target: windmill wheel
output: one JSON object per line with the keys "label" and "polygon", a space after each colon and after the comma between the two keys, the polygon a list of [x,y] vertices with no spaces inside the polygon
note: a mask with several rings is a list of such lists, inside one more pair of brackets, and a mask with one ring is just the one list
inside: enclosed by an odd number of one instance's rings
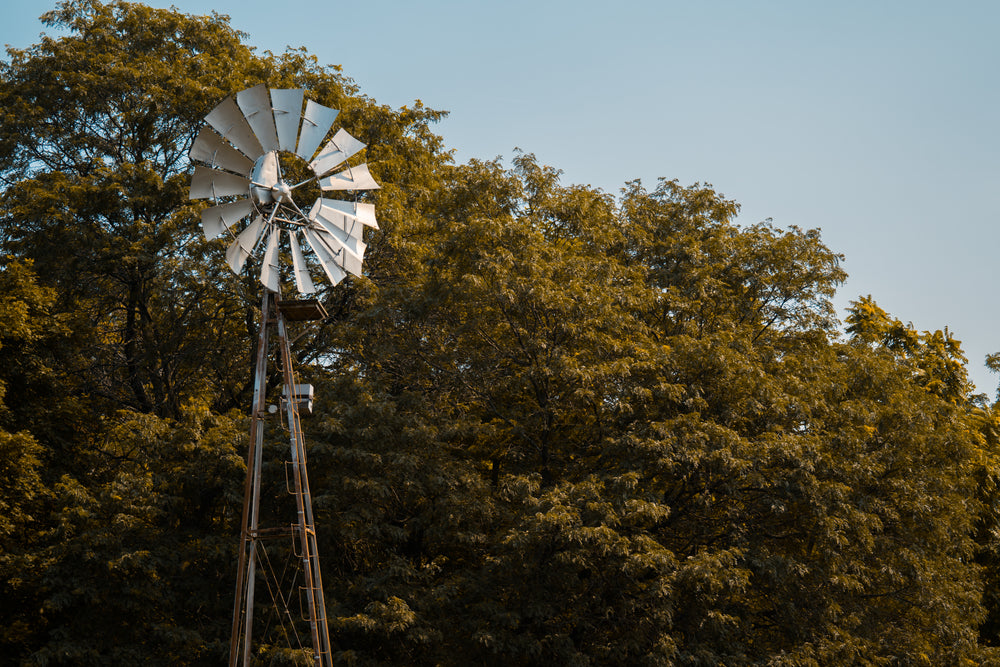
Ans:
{"label": "windmill wheel", "polygon": [[[258,247],[265,245],[259,281],[272,292],[280,291],[283,238],[288,244],[296,287],[301,294],[316,292],[303,247],[309,251],[334,286],[348,274],[360,275],[366,246],[363,240],[363,226],[377,228],[373,204],[320,197],[306,211],[295,197],[312,183],[322,191],[362,191],[380,188],[364,163],[353,167],[347,161],[366,146],[340,128],[317,154],[317,150],[340,112],[305,99],[303,89],[270,89],[260,84],[227,98],[206,116],[206,122],[191,148],[189,157],[208,166],[195,166],[190,189],[190,199],[213,199],[215,205],[202,211],[202,227],[208,240],[227,233],[233,240],[225,255],[230,268],[238,274]],[[306,179],[286,179],[282,163],[290,157],[307,162]],[[344,170],[331,174],[336,168],[345,166]]]}

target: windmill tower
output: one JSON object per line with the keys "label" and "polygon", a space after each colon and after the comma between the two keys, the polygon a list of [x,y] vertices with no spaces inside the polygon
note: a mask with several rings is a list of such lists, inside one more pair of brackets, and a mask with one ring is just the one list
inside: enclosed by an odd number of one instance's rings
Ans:
{"label": "windmill tower", "polygon": [[[192,146],[189,157],[204,164],[195,167],[190,188],[190,199],[212,199],[215,205],[202,211],[202,227],[209,240],[225,234],[232,239],[225,256],[231,269],[239,275],[249,258],[264,246],[259,279],[264,287],[257,349],[238,570],[229,659],[230,667],[250,664],[257,569],[264,539],[291,536],[301,561],[306,612],[310,627],[315,667],[333,664],[300,416],[301,407],[312,403],[295,380],[287,322],[325,318],[322,306],[317,300],[281,300],[282,254],[289,256],[297,292],[308,296],[316,291],[303,246],[334,286],[349,273],[360,275],[365,248],[363,227],[377,228],[373,204],[325,197],[324,192],[356,192],[378,188],[365,163],[352,166],[349,160],[366,146],[341,129],[320,149],[339,112],[304,98],[303,89],[271,89],[259,84],[224,100],[205,117],[206,123]],[[290,438],[291,459],[286,465],[287,485],[296,502],[296,520],[290,528],[262,528],[260,507],[264,425],[267,414],[266,375],[272,330],[276,335],[285,393],[281,408]],[[300,206],[294,195],[318,186],[322,193],[306,211]]]}

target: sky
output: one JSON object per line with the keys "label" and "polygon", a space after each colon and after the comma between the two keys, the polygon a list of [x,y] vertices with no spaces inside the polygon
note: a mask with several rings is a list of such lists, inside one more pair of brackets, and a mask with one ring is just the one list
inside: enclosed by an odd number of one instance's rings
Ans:
{"label": "sky", "polygon": [[[850,276],[834,300],[841,316],[851,301],[870,293],[885,311],[922,331],[947,328],[961,340],[978,390],[993,396],[1000,378],[984,369],[984,356],[1000,350],[1000,312],[991,295],[999,273],[993,256],[1000,243],[1000,38],[1000,2],[898,0],[819,2],[788,0],[617,1],[565,0],[308,2],[300,0],[154,0],[146,4],[197,14],[225,13],[260,51],[303,46],[323,64],[339,64],[367,96],[390,106],[412,105],[415,100],[451,114],[436,127],[458,162],[502,157],[508,165],[516,147],[561,170],[563,184],[587,184],[617,196],[624,183],[639,178],[651,190],[658,178],[677,179],[681,184],[708,183],[741,206],[738,223],[749,225],[769,218],[776,227],[821,228],[825,245],[845,256],[843,266]],[[23,0],[4,9],[0,44],[29,47],[46,28],[36,18],[55,3]]]}

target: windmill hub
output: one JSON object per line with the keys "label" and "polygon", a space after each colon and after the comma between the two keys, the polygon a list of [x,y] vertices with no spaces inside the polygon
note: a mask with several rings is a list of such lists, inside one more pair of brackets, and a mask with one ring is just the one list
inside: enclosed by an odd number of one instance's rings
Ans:
{"label": "windmill hub", "polygon": [[291,188],[285,181],[280,181],[271,187],[271,193],[275,200],[279,202],[292,203]]}

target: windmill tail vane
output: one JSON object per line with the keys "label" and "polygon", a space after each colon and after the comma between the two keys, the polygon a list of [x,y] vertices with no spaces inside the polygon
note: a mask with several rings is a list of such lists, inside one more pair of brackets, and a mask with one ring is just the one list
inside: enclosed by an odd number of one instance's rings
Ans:
{"label": "windmill tail vane", "polygon": [[[234,272],[241,273],[248,259],[264,245],[259,281],[271,291],[280,292],[281,272],[280,249],[284,235],[292,260],[292,273],[298,292],[312,295],[316,290],[307,256],[311,257],[334,286],[348,274],[360,275],[366,247],[362,237],[364,227],[378,228],[373,204],[320,196],[305,210],[295,198],[296,190],[312,182],[323,192],[358,192],[380,188],[364,162],[353,166],[347,161],[367,146],[341,128],[320,148],[340,112],[304,98],[304,89],[269,89],[261,83],[225,99],[205,117],[206,123],[193,143],[189,156],[200,164],[194,168],[190,190],[190,199],[213,199],[214,205],[201,211],[202,225],[206,238],[211,240],[227,233],[232,240],[226,252],[227,263]],[[306,162],[312,175],[297,183],[286,181],[279,157],[281,153],[291,154]]]}

